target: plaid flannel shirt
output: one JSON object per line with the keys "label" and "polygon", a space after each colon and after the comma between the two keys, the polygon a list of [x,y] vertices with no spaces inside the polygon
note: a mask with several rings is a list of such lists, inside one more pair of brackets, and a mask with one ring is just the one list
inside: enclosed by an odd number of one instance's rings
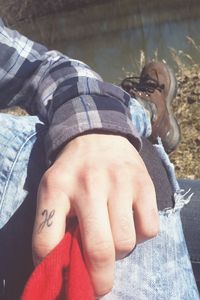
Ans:
{"label": "plaid flannel shirt", "polygon": [[120,88],[114,85],[102,81],[101,77],[82,62],[68,57],[57,51],[49,51],[43,46],[28,39],[19,33],[4,26],[3,22],[0,19],[0,109],[18,105],[23,107],[31,114],[37,114],[49,127],[45,142],[47,158],[50,162],[54,158],[56,153],[62,146],[75,137],[84,134],[97,132],[102,133],[111,133],[121,135],[127,137],[138,149],[140,146],[140,139],[136,130],[132,124],[128,108],[129,95]]}

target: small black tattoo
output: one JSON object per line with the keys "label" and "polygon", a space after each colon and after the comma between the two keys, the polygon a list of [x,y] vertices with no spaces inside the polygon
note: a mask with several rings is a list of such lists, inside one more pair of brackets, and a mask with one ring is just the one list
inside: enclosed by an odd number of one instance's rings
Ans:
{"label": "small black tattoo", "polygon": [[40,233],[41,233],[41,232],[45,226],[45,224],[48,228],[49,227],[53,224],[53,220],[52,219],[55,213],[55,210],[53,210],[49,212],[48,211],[47,209],[46,209],[42,211],[41,215],[44,216],[44,220],[41,223],[38,228],[38,231],[36,232]]}

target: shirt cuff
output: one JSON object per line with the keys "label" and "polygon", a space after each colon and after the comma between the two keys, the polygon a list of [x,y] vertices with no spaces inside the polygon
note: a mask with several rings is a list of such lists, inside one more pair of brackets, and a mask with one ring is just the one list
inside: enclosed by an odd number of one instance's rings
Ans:
{"label": "shirt cuff", "polygon": [[56,156],[63,146],[74,138],[84,134],[97,133],[120,135],[126,137],[138,151],[141,149],[141,140],[137,131],[132,123],[128,109],[121,101],[118,101],[114,98],[106,96],[100,96],[98,95],[94,96],[84,95],[68,101],[56,110],[53,116],[49,130],[46,137],[45,144],[48,166],[55,160]]}

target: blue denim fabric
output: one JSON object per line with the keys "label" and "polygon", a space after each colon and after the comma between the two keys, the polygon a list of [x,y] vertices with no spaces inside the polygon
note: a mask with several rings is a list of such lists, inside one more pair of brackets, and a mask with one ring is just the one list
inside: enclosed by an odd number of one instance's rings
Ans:
{"label": "blue denim fabric", "polygon": [[155,238],[147,241],[137,246],[135,250],[130,255],[124,259],[116,262],[115,279],[115,284],[111,293],[101,298],[104,300],[174,300],[195,300],[199,299],[199,296],[191,268],[191,264],[189,258],[185,242],[180,217],[180,210],[172,210],[167,212],[160,212],[160,224],[161,226],[159,235]]}
{"label": "blue denim fabric", "polygon": [[138,101],[133,98],[131,98],[129,102],[129,109],[132,119],[132,121],[140,136],[143,137],[148,137],[150,136],[152,131],[150,117],[149,119],[148,113],[145,109]]}
{"label": "blue denim fabric", "polygon": [[[137,246],[135,250],[126,258],[116,262],[115,279],[113,291],[100,299],[124,300],[122,299],[143,300],[195,300],[200,299],[194,278],[186,246],[181,224],[180,215],[181,209],[189,199],[179,188],[173,171],[161,144],[156,146],[159,154],[168,169],[168,173],[171,178],[175,192],[174,196],[175,202],[175,206],[160,212],[160,220],[161,230],[157,237]],[[0,114],[0,124],[1,128],[0,139],[0,228],[2,228],[21,204],[27,195],[26,180],[29,157],[37,137],[44,133],[45,128],[37,117],[16,117],[8,115]],[[142,132],[140,130],[144,123],[142,118],[137,120],[135,125],[139,130],[141,134],[150,132],[147,127],[143,127]],[[138,114],[141,107],[137,104],[138,110],[136,112],[136,107],[132,110],[133,116]],[[146,123],[148,126],[148,119]],[[142,126],[139,125],[143,122]]]}
{"label": "blue denim fabric", "polygon": [[28,116],[18,117],[1,113],[0,116],[0,187],[0,229],[7,223],[14,213],[17,210],[24,200],[27,194],[26,181],[29,159],[33,146],[38,134],[39,134],[43,131],[45,126],[38,126],[42,124],[37,117]]}

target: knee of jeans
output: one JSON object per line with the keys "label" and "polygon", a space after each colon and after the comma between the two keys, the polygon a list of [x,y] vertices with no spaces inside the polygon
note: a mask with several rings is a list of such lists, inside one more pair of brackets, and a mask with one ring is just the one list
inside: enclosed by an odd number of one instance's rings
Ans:
{"label": "knee of jeans", "polygon": [[[25,199],[28,192],[26,180],[29,175],[31,167],[30,161],[34,161],[36,164],[32,164],[32,168],[35,166],[43,166],[40,160],[42,155],[43,140],[41,143],[36,142],[44,138],[45,126],[41,123],[37,117],[26,116],[22,117],[13,116],[5,114],[4,115],[0,114],[0,127],[2,123],[2,129],[0,133],[0,228],[2,228],[9,220]],[[34,150],[39,147],[39,152]]]}

